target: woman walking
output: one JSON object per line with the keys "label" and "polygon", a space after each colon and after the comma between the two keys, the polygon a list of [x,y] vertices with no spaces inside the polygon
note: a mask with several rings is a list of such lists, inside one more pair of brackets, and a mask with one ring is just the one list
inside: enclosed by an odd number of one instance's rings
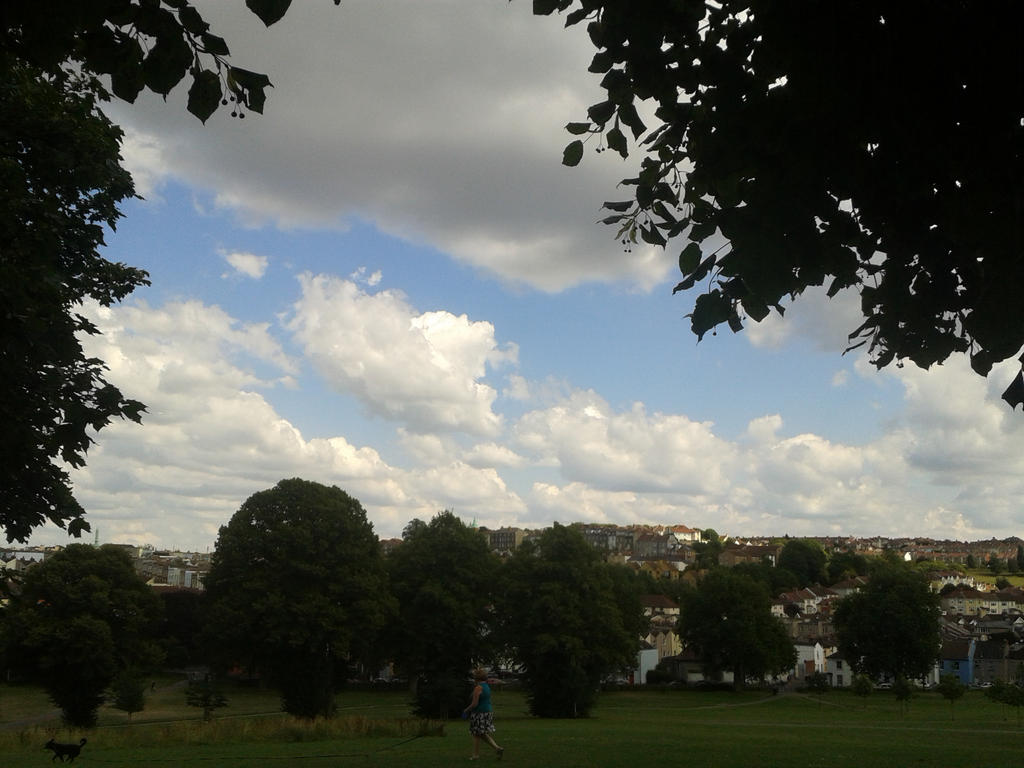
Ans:
{"label": "woman walking", "polygon": [[482,669],[475,669],[474,674],[475,686],[472,693],[472,698],[470,703],[463,712],[464,718],[468,713],[469,719],[469,729],[473,739],[473,753],[470,759],[474,760],[479,759],[480,741],[484,740],[494,749],[499,760],[503,757],[504,748],[498,745],[491,735],[495,730],[493,722],[493,710],[491,700],[491,691],[487,681],[486,671]]}

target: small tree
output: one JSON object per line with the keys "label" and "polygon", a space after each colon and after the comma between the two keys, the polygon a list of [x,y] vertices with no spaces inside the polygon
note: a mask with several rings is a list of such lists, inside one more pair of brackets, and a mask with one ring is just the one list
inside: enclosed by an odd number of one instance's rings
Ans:
{"label": "small tree", "polygon": [[992,701],[1006,706],[1010,706],[1014,708],[1016,713],[1016,717],[1018,728],[1021,724],[1021,708],[1024,707],[1024,690],[1017,685],[998,680],[993,686],[986,691],[986,696]]}
{"label": "small tree", "polygon": [[115,678],[111,690],[113,705],[116,709],[126,712],[130,721],[133,714],[143,710],[145,705],[145,684],[140,675],[134,670],[126,669]]}
{"label": "small tree", "polygon": [[894,681],[893,686],[893,692],[898,702],[900,702],[901,714],[905,716],[910,700],[914,693],[912,685],[906,677],[902,676],[898,676]]}
{"label": "small tree", "polygon": [[203,681],[191,681],[186,691],[186,701],[189,706],[200,708],[203,713],[203,720],[209,722],[212,718],[215,710],[228,705],[228,700],[221,690],[208,675]]}
{"label": "small tree", "polygon": [[858,674],[853,677],[851,684],[851,689],[855,695],[863,699],[865,707],[867,698],[871,694],[874,689],[874,685],[870,678],[864,674]]}
{"label": "small tree", "polygon": [[818,700],[819,708],[821,707],[823,695],[828,692],[830,685],[827,675],[821,672],[815,672],[806,679],[806,686],[807,690],[818,695]]}
{"label": "small tree", "polygon": [[966,686],[961,681],[958,676],[951,674],[941,675],[937,690],[950,704],[951,721],[954,717],[954,703],[963,696],[966,690]]}

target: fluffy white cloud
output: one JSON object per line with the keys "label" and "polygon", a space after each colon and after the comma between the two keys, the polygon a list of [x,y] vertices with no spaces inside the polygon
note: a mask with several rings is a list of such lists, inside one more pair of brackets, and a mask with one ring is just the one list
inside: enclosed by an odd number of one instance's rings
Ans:
{"label": "fluffy white cloud", "polygon": [[268,258],[250,253],[234,251],[230,252],[222,251],[221,255],[235,271],[237,273],[253,279],[259,279],[263,277],[268,265]]}
{"label": "fluffy white cloud", "polygon": [[129,166],[148,189],[168,173],[212,192],[217,202],[251,223],[269,220],[283,226],[342,226],[354,216],[369,220],[385,232],[433,245],[458,259],[509,280],[553,291],[584,281],[627,281],[646,289],[664,280],[673,260],[661,250],[641,245],[624,254],[607,228],[595,224],[603,200],[617,197],[616,184],[634,169],[609,153],[589,153],[579,168],[561,166],[561,148],[571,139],[563,125],[585,117],[586,107],[604,97],[596,76],[586,72],[594,49],[582,28],[565,29],[559,17],[534,17],[529,3],[501,3],[460,0],[378,2],[354,0],[336,8],[316,3],[293,4],[283,21],[267,30],[241,3],[204,3],[201,10],[229,42],[237,65],[268,72],[274,84],[264,114],[239,122],[219,113],[204,126],[184,111],[185,88],[174,91],[167,103],[144,93],[134,106],[110,105],[118,121],[130,128]]}
{"label": "fluffy white cloud", "polygon": [[[86,467],[73,473],[76,492],[104,540],[202,548],[212,545],[218,531],[245,498],[285,477],[299,476],[343,487],[362,501],[381,535],[395,535],[415,516],[425,517],[443,508],[462,508],[494,524],[517,517],[524,506],[493,468],[472,466],[446,457],[444,438],[407,435],[422,445],[437,443],[436,462],[423,469],[390,466],[374,448],[355,446],[343,436],[307,439],[266,398],[283,377],[259,378],[251,370],[260,365],[293,372],[296,366],[262,325],[242,325],[218,308],[190,301],[154,308],[141,304],[113,309],[89,308],[104,335],[86,339],[87,352],[109,361],[109,379],[149,407],[142,426],[118,422],[103,430]],[[61,540],[61,532],[47,528],[37,540]]]}
{"label": "fluffy white cloud", "polygon": [[694,422],[682,415],[660,414],[648,415],[640,402],[625,412],[616,412],[595,392],[576,391],[566,400],[551,407],[525,414],[515,428],[516,441],[525,449],[534,452],[541,463],[556,466],[567,479],[586,483],[595,488],[702,494],[728,486],[730,468],[736,457],[735,447],[716,437],[710,424]]}
{"label": "fluffy white cloud", "polygon": [[384,290],[367,294],[353,282],[330,277],[301,276],[302,294],[287,325],[321,374],[340,391],[353,394],[373,413],[405,423],[411,431],[451,430],[491,436],[500,432],[502,419],[492,408],[498,392],[484,381],[488,367],[516,361],[515,347],[498,347],[492,324],[441,311],[417,313],[398,292]]}

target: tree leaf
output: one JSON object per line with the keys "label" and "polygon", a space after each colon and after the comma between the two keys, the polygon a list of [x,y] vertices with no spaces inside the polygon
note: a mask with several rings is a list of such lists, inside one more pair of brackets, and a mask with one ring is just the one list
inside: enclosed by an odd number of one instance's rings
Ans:
{"label": "tree leaf", "polygon": [[576,140],[567,145],[563,153],[562,164],[571,167],[577,166],[580,162],[582,158],[584,149],[582,140]]}
{"label": "tree leaf", "polygon": [[591,124],[586,122],[570,122],[565,127],[568,132],[573,135],[581,135],[589,132],[591,128]]}
{"label": "tree leaf", "polygon": [[280,20],[286,13],[291,3],[291,0],[246,0],[246,6],[268,27]]}
{"label": "tree leaf", "polygon": [[609,130],[606,135],[606,140],[609,148],[616,151],[624,158],[628,157],[628,150],[626,138],[620,129],[616,126]]}
{"label": "tree leaf", "polygon": [[702,255],[701,249],[698,243],[690,242],[681,252],[679,258],[679,269],[684,276],[689,275],[697,269]]}
{"label": "tree leaf", "polygon": [[223,97],[220,79],[215,72],[208,70],[200,70],[193,73],[193,81],[188,93],[188,100],[187,107],[188,111],[204,122],[214,113]]}
{"label": "tree leaf", "polygon": [[209,33],[203,33],[200,37],[204,47],[208,53],[219,56],[225,56],[229,55],[229,48],[223,38]]}
{"label": "tree leaf", "polygon": [[691,329],[700,341],[707,331],[711,330],[721,323],[728,321],[732,313],[731,302],[717,290],[697,296],[693,312],[689,316],[691,320]]}

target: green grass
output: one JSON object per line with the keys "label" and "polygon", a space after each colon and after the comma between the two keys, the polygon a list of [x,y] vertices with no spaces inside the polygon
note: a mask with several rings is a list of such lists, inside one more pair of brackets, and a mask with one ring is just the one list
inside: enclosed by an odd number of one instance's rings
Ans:
{"label": "green grass", "polygon": [[[752,692],[627,691],[603,695],[591,718],[579,720],[541,720],[527,716],[522,695],[504,690],[495,696],[498,741],[507,748],[505,760],[522,767],[608,768],[658,763],[699,768],[812,768],[860,768],[889,765],[952,768],[1011,765],[1017,763],[1024,731],[1013,712],[991,703],[978,692],[970,692],[953,708],[935,693],[917,694],[904,714],[891,693],[876,692],[865,701],[844,692],[831,692],[820,698],[793,693],[774,697]],[[472,744],[462,720],[446,723],[442,734],[420,735],[421,724],[409,717],[406,695],[398,693],[345,693],[338,697],[339,717],[329,722],[302,723],[277,713],[277,701],[264,691],[229,691],[230,705],[211,723],[177,719],[194,713],[183,705],[183,692],[168,685],[151,695],[152,704],[129,725],[121,713],[102,711],[100,727],[85,734],[90,741],[76,766],[148,765],[157,768],[212,766],[258,768],[287,765],[443,768],[466,761]],[[51,734],[67,742],[82,735],[61,730],[55,720],[32,726],[10,725],[15,713],[28,712],[40,698],[29,689],[0,687],[0,768],[12,768],[49,762],[41,746]]]}

